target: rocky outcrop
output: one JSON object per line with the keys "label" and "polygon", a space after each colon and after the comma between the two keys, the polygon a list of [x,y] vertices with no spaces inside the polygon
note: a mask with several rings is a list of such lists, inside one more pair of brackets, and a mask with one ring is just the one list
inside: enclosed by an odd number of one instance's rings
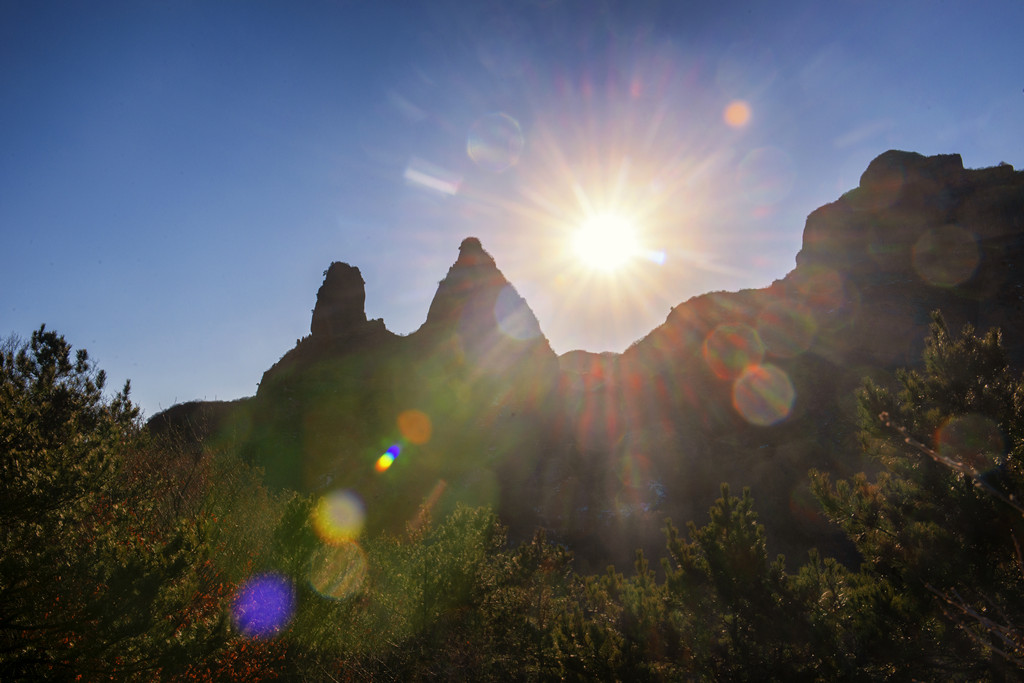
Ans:
{"label": "rocky outcrop", "polygon": [[428,311],[424,325],[426,329],[456,326],[464,312],[476,313],[476,309],[483,310],[489,301],[492,305],[501,289],[509,284],[497,267],[492,257],[484,250],[480,241],[473,236],[462,240],[457,259],[439,285]]}
{"label": "rocky outcrop", "polygon": [[[929,311],[940,307],[955,330],[966,322],[982,328],[999,325],[1014,338],[1024,329],[1019,315],[1024,274],[1014,267],[1024,255],[1024,175],[1007,166],[965,171],[959,155],[924,156],[910,152],[888,151],[873,160],[862,176],[859,187],[808,216],[796,270],[786,278],[787,283],[828,274],[842,288],[842,303],[846,309],[846,346],[863,351],[864,360],[911,362],[919,355],[920,344],[906,339],[921,339],[927,331]],[[906,350],[897,358],[878,356],[893,347]],[[1023,347],[1015,346],[1010,350],[1021,361]]]}
{"label": "rocky outcrop", "polygon": [[[558,361],[531,310],[476,238],[467,238],[460,246],[458,257],[438,287],[423,327],[405,338],[388,333],[381,320],[366,320],[364,281],[358,269],[342,262],[332,263],[318,292],[309,334],[263,375],[256,398],[245,408],[251,429],[241,450],[263,469],[270,484],[307,491],[340,486],[356,490],[365,500],[378,499],[368,523],[375,528],[400,529],[436,485],[451,490],[446,499],[490,505],[503,512],[513,528],[530,534],[537,522],[532,500],[518,493],[536,483],[539,455],[555,451],[549,417],[558,374]],[[392,446],[404,454],[389,478],[379,476],[371,466],[384,449]],[[409,435],[409,420],[419,425],[417,434]]]}
{"label": "rocky outcrop", "polygon": [[523,371],[522,363],[528,361],[539,372],[557,372],[556,358],[532,310],[505,277],[477,238],[469,237],[461,242],[458,258],[440,283],[430,306],[424,325],[412,336],[415,342],[429,347],[446,346],[481,371],[498,374]]}
{"label": "rocky outcrop", "polygon": [[382,319],[368,320],[365,311],[365,283],[358,268],[342,262],[333,262],[324,273],[324,281],[318,291],[310,326],[311,334],[297,341],[296,346],[285,354],[279,361],[265,372],[260,383],[260,393],[279,380],[332,357],[351,354],[375,346],[387,345],[397,339],[396,335],[387,330]]}
{"label": "rocky outcrop", "polygon": [[[919,365],[932,311],[940,310],[953,331],[970,322],[979,331],[1001,326],[1012,364],[1024,370],[1024,267],[1024,175],[1007,166],[966,171],[958,155],[927,156],[890,150],[871,162],[858,187],[808,216],[796,268],[784,278],[763,289],[701,295],[676,306],[661,325],[627,351],[616,365],[603,361],[590,377],[619,373],[620,379],[599,385],[619,387],[616,414],[627,418],[602,440],[628,439],[652,452],[674,452],[675,460],[652,457],[663,476],[666,500],[694,502],[688,510],[678,503],[672,517],[698,517],[714,498],[718,480],[752,488],[765,518],[788,522],[771,524],[776,548],[791,554],[810,545],[827,546],[829,531],[814,519],[813,502],[800,484],[811,467],[845,476],[872,465],[859,459],[855,393],[866,376],[885,383],[896,368]],[[646,409],[627,413],[624,407],[639,403]]]}
{"label": "rocky outcrop", "polygon": [[358,268],[342,262],[333,262],[325,273],[325,279],[318,291],[316,303],[312,316],[310,346],[322,350],[326,348],[345,349],[369,342],[381,342],[394,336],[386,330],[383,319],[368,320],[365,313],[365,283]]}
{"label": "rocky outcrop", "polygon": [[876,158],[862,175],[859,187],[848,192],[835,202],[815,210],[807,219],[801,249],[796,258],[798,266],[825,266],[849,272],[885,272],[917,270],[918,275],[931,283],[948,286],[962,283],[972,275],[971,271],[941,274],[925,272],[915,257],[932,257],[948,270],[973,249],[966,239],[941,245],[928,240],[928,233],[954,225],[976,246],[988,240],[1020,233],[1024,227],[1024,175],[1007,165],[977,170],[964,170],[959,154],[928,157],[909,152],[889,151]]}
{"label": "rocky outcrop", "polygon": [[[425,499],[442,509],[456,501],[494,506],[519,539],[539,523],[572,548],[586,570],[631,565],[637,546],[654,555],[664,549],[663,520],[702,519],[724,481],[752,488],[773,549],[799,561],[811,545],[842,557],[839,535],[820,519],[806,483],[810,467],[845,477],[870,465],[860,459],[855,391],[867,375],[884,383],[896,368],[918,363],[932,310],[941,309],[952,330],[970,322],[981,330],[1000,325],[1013,362],[1024,370],[1024,176],[1008,166],[969,171],[956,154],[935,157],[890,150],[869,164],[858,187],[808,216],[795,270],[766,288],[699,295],[674,307],[663,323],[621,355],[572,352],[556,359],[532,311],[476,238],[467,238],[437,290],[421,329],[399,338],[365,316],[363,279],[355,267],[333,262],[318,293],[309,335],[265,374],[257,396],[216,421],[232,426],[245,455],[265,468],[270,482],[310,491],[326,486],[352,489],[366,501],[370,527],[401,529]],[[384,478],[371,467],[381,450],[400,446],[402,455]],[[405,437],[396,418],[411,410],[430,438]],[[171,423],[185,419],[169,410]]]}
{"label": "rocky outcrop", "polygon": [[348,336],[366,323],[364,281],[358,268],[341,262],[333,262],[325,273],[325,279],[318,291],[310,328],[312,335],[319,337],[335,337]]}
{"label": "rocky outcrop", "polygon": [[956,186],[963,180],[964,168],[960,154],[938,155],[927,157],[918,153],[895,150],[889,150],[876,157],[869,165],[860,178],[860,188],[872,193],[899,193],[906,184],[914,184],[929,183],[935,186],[951,188]]}

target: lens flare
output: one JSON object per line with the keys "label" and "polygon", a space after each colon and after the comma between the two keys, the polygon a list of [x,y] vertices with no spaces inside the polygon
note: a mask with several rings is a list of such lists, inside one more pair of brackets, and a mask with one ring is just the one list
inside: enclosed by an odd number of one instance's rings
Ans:
{"label": "lens flare", "polygon": [[426,443],[430,440],[432,433],[432,424],[430,418],[424,413],[419,410],[411,409],[401,412],[397,419],[397,425],[400,432],[405,439],[411,443],[417,445],[422,445]]}
{"label": "lens flare", "polygon": [[800,355],[809,349],[817,332],[817,323],[807,307],[795,302],[773,302],[759,312],[755,325],[768,353],[777,357],[790,358]]}
{"label": "lens flare", "polygon": [[667,257],[665,250],[648,250],[644,252],[644,257],[648,260],[657,265],[664,265]]}
{"label": "lens flare", "polygon": [[742,323],[727,323],[717,326],[706,338],[702,347],[704,358],[712,372],[721,379],[732,379],[740,375],[748,366],[758,364],[763,360],[765,352],[764,345],[756,330]]}
{"label": "lens flare", "polygon": [[524,144],[524,138],[518,122],[509,115],[499,112],[493,112],[482,117],[475,122],[470,129],[467,144],[467,153],[476,164],[485,169],[494,172],[501,172],[518,163]]}
{"label": "lens flare", "polygon": [[843,305],[848,297],[842,275],[836,270],[823,266],[812,266],[807,267],[803,272],[793,271],[798,276],[794,278],[794,284],[804,303],[813,311],[819,313],[831,312]]}
{"label": "lens flare", "polygon": [[951,417],[938,430],[935,437],[938,452],[941,457],[966,466],[974,473],[981,474],[994,468],[1003,461],[1006,451],[1005,441],[1001,431],[994,421],[977,413]]}
{"label": "lens flare", "polygon": [[462,181],[461,177],[433,164],[417,158],[411,158],[405,170],[403,176],[408,183],[435,191],[441,194],[450,196],[457,194]]}
{"label": "lens flare", "polygon": [[751,424],[762,426],[769,426],[780,422],[790,415],[795,397],[795,391],[786,372],[771,364],[749,366],[733,383],[733,404],[738,413]]}
{"label": "lens flare", "polygon": [[649,482],[650,476],[650,462],[648,458],[641,454],[624,455],[619,464],[618,477],[625,488],[638,488],[644,486]]}
{"label": "lens flare", "polygon": [[347,542],[357,538],[362,531],[365,520],[365,511],[362,501],[354,492],[342,490],[332,492],[322,497],[318,502],[312,513],[312,520],[314,528],[320,537],[326,542],[337,544]]}
{"label": "lens flare", "polygon": [[496,300],[494,310],[495,318],[502,333],[515,339],[522,340],[528,340],[540,336],[541,332],[538,322],[523,298],[522,299],[511,285],[505,285],[500,291]]}
{"label": "lens flare", "polygon": [[270,638],[281,632],[291,619],[295,609],[295,593],[289,580],[277,574],[265,574],[252,577],[237,589],[232,606],[232,617],[237,628],[246,636],[258,638]]}
{"label": "lens flare", "polygon": [[358,544],[350,541],[334,545],[320,545],[312,555],[308,576],[310,584],[318,593],[325,597],[340,600],[354,595],[361,589],[367,573],[367,560],[365,554]]}
{"label": "lens flare", "polygon": [[751,117],[751,108],[747,102],[740,100],[736,100],[729,103],[726,107],[723,113],[723,118],[726,124],[737,129],[748,124]]}
{"label": "lens flare", "polygon": [[913,246],[912,259],[913,267],[921,278],[932,285],[943,287],[951,287],[967,281],[972,277],[980,262],[980,255],[976,239],[971,233],[955,225],[948,225],[926,231]]}
{"label": "lens flare", "polygon": [[388,448],[387,451],[378,458],[375,464],[375,469],[379,472],[383,472],[390,468],[399,455],[401,450],[399,445],[395,444]]}

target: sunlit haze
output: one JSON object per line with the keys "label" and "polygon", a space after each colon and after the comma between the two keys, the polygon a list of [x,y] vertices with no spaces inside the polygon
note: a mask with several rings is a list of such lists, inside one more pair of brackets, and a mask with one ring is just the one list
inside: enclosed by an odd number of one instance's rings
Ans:
{"label": "sunlit haze", "polygon": [[588,218],[584,221],[573,237],[573,247],[577,256],[584,266],[606,271],[614,271],[628,264],[639,255],[641,247],[633,222],[621,216],[613,214],[599,214]]}
{"label": "sunlit haze", "polygon": [[[664,321],[671,307],[703,292],[767,286],[794,268],[806,215],[854,187],[870,160],[891,147],[928,154],[960,153],[967,168],[1024,163],[1023,3],[1017,2],[835,2],[743,3],[542,1],[502,2],[40,2],[9,0],[0,8],[0,196],[3,266],[0,270],[0,335],[27,338],[42,322],[92,354],[117,388],[128,378],[146,415],[190,399],[231,399],[254,394],[263,372],[305,335],[324,271],[335,260],[358,266],[366,283],[366,313],[402,335],[417,330],[464,237],[476,236],[535,314],[554,350],[620,351]],[[737,400],[768,422],[774,413],[747,397],[779,383],[768,370],[744,379]]]}

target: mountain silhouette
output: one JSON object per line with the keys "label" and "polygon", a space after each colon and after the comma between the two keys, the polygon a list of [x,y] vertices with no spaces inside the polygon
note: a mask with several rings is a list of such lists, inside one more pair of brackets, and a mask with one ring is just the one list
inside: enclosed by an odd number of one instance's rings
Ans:
{"label": "mountain silhouette", "polygon": [[[1024,175],[1007,165],[966,171],[959,155],[926,156],[891,150],[872,160],[856,188],[808,216],[794,271],[763,289],[703,294],[673,307],[665,322],[620,354],[573,351],[556,357],[533,313],[476,238],[463,240],[457,259],[439,285],[422,328],[404,338],[389,332],[381,320],[366,320],[364,282],[357,267],[333,262],[319,291],[309,334],[265,372],[256,396],[227,404],[197,402],[175,406],[149,420],[153,431],[186,430],[204,448],[233,447],[264,468],[269,483],[310,493],[349,488],[365,502],[368,530],[398,530],[421,517],[425,509],[441,515],[458,501],[494,506],[515,538],[525,538],[539,525],[573,549],[583,569],[630,565],[636,547],[657,554],[663,546],[662,522],[701,519],[723,482],[752,488],[773,549],[800,561],[811,545],[840,556],[848,552],[839,534],[820,518],[806,483],[810,467],[843,476],[872,467],[859,456],[855,391],[865,376],[884,381],[898,368],[918,363],[932,311],[941,310],[951,328],[1000,326],[1014,367],[1024,363],[1024,209]],[[385,469],[379,459],[387,453],[395,460]]]}

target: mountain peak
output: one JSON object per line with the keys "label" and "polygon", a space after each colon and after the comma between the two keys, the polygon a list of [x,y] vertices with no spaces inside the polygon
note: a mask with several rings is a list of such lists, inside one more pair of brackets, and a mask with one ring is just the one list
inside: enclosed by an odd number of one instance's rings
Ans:
{"label": "mountain peak", "polygon": [[536,353],[550,360],[554,360],[554,354],[542,333],[537,319],[525,301],[499,270],[494,260],[476,237],[467,237],[460,245],[458,258],[440,283],[430,306],[425,324],[419,329],[428,336],[440,333],[445,340],[450,333],[463,356],[488,365],[492,370],[512,366],[515,359]]}
{"label": "mountain peak", "polygon": [[455,265],[469,266],[480,265],[487,265],[496,266],[493,258],[483,249],[481,241],[475,237],[467,237],[461,243],[459,249],[459,256]]}
{"label": "mountain peak", "polygon": [[497,267],[493,258],[484,249],[479,239],[475,237],[467,237],[460,245],[458,258],[450,268],[445,278],[440,281],[437,291],[431,303],[424,326],[431,327],[441,324],[449,324],[457,322],[467,306],[482,299],[489,299],[492,305],[499,291],[510,284]]}
{"label": "mountain peak", "polygon": [[[970,322],[976,330],[1001,327],[1008,358],[1016,371],[1024,365],[1024,231],[1024,174],[1007,165],[964,170],[960,158],[888,151],[873,160],[858,187],[809,215],[795,270],[767,288],[700,295],[675,306],[665,322],[621,355],[577,351],[556,357],[529,307],[476,237],[463,239],[456,259],[438,286],[423,328],[403,338],[387,332],[382,321],[365,321],[363,278],[353,266],[333,262],[318,293],[311,334],[265,373],[255,400],[235,407],[194,404],[169,413],[165,422],[187,429],[206,420],[242,435],[244,449],[281,485],[313,491],[331,476],[332,486],[360,492],[377,527],[399,529],[439,479],[447,482],[446,501],[494,504],[518,538],[527,538],[534,525],[546,526],[586,561],[628,567],[636,547],[663,548],[662,519],[700,516],[719,494],[721,480],[754,490],[767,517],[781,521],[773,549],[791,556],[813,546],[847,552],[813,513],[804,475],[809,468],[842,473],[862,469],[856,433],[854,393],[865,376],[883,378],[920,359],[931,311],[940,308],[951,330]],[[413,407],[429,418],[434,434],[413,459],[403,456],[404,479],[377,477],[364,456],[398,435],[396,416]]]}
{"label": "mountain peak", "polygon": [[325,278],[317,294],[317,298],[311,321],[311,334],[317,337],[335,337],[342,336],[366,324],[367,320],[365,313],[365,283],[358,268],[342,262],[332,262],[329,268],[324,272]]}

